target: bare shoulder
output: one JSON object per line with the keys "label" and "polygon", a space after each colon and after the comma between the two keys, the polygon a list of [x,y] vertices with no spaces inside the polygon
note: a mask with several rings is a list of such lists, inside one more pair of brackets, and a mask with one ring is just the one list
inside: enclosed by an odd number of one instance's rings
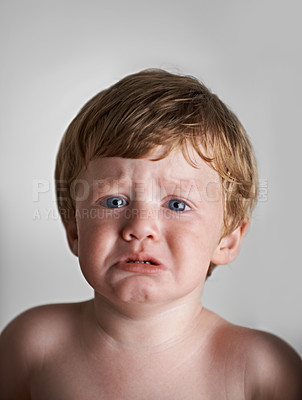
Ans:
{"label": "bare shoulder", "polygon": [[220,347],[220,353],[223,354],[232,371],[236,375],[236,369],[231,367],[237,365],[239,370],[244,371],[242,378],[244,380],[244,391],[247,395],[247,398],[257,399],[274,400],[302,400],[302,362],[301,358],[293,348],[282,339],[272,334],[231,324],[217,316],[218,320],[215,338],[216,336],[216,346]]}
{"label": "bare shoulder", "polygon": [[85,303],[70,303],[66,304],[54,304],[41,306],[30,309],[21,314],[8,324],[1,334],[0,339],[1,351],[8,345],[14,345],[18,349],[26,353],[28,349],[32,357],[39,356],[40,352],[56,344],[61,337],[66,337],[66,333],[71,330],[78,321]]}
{"label": "bare shoulder", "polygon": [[280,338],[270,333],[254,330],[250,330],[249,337],[246,344],[251,346],[248,353],[249,361],[251,368],[251,383],[255,385],[255,389],[259,398],[270,399],[302,400],[302,362],[301,358],[297,353],[290,345]]}
{"label": "bare shoulder", "polygon": [[24,312],[13,320],[2,332],[0,338],[0,381],[6,384],[1,386],[0,396],[0,400],[8,398],[15,399],[25,399],[29,398],[29,378],[34,369],[40,369],[46,356],[58,350],[58,346],[64,346],[64,342],[72,336],[67,333],[71,333],[74,327],[78,322],[84,303],[76,303],[74,304],[61,304],[42,306],[34,308]]}

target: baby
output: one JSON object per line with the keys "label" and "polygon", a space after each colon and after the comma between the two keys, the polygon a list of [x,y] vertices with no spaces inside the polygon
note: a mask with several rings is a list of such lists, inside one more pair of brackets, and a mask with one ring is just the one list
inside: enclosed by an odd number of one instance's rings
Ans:
{"label": "baby", "polygon": [[257,169],[251,144],[240,122],[220,99],[194,78],[176,75],[160,70],[148,70],[128,76],[90,100],[69,125],[58,152],[55,174],[58,206],[71,251],[77,256],[84,276],[94,290],[94,299],[82,303],[49,305],[31,309],[15,319],[2,333],[0,344],[1,357],[0,370],[1,400],[260,400],[302,400],[302,360],[288,344],[270,334],[233,325],[202,306],[200,298],[205,281],[215,266],[232,262],[238,254],[257,196]]}

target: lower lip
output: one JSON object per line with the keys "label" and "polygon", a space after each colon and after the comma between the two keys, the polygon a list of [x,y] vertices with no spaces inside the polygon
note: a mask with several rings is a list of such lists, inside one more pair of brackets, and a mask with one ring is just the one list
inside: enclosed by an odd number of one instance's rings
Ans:
{"label": "lower lip", "polygon": [[115,266],[117,269],[133,273],[149,275],[156,275],[163,272],[165,268],[162,267],[164,266],[158,265],[146,264],[140,263],[136,263],[118,262]]}

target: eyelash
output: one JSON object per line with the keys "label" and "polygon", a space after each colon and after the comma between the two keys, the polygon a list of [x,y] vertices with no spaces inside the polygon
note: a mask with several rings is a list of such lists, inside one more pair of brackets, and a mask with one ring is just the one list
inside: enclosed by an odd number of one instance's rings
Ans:
{"label": "eyelash", "polygon": [[[102,199],[99,203],[104,207],[110,209],[116,209],[124,207],[129,204],[127,200],[124,197],[120,196],[112,196]],[[171,211],[178,212],[184,212],[189,210],[192,208],[184,201],[176,198],[172,198],[170,199],[164,203],[164,206],[167,206]],[[118,202],[121,201],[119,200],[124,201],[124,204],[118,205],[120,204],[115,204],[117,205],[116,207],[112,207],[108,206],[108,201],[110,201],[110,200]],[[180,207],[175,207],[175,203],[182,203],[183,205],[182,209],[177,209]],[[174,202],[174,206],[176,209],[172,209],[168,206]]]}

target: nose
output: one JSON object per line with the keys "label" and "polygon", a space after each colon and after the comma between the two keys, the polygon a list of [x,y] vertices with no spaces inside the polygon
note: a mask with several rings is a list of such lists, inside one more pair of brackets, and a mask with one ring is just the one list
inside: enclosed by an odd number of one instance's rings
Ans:
{"label": "nose", "polygon": [[141,241],[145,239],[150,239],[156,241],[160,238],[159,222],[155,210],[150,209],[141,207],[136,207],[127,210],[130,212],[126,215],[125,222],[122,231],[122,236],[125,241],[137,240]]}

